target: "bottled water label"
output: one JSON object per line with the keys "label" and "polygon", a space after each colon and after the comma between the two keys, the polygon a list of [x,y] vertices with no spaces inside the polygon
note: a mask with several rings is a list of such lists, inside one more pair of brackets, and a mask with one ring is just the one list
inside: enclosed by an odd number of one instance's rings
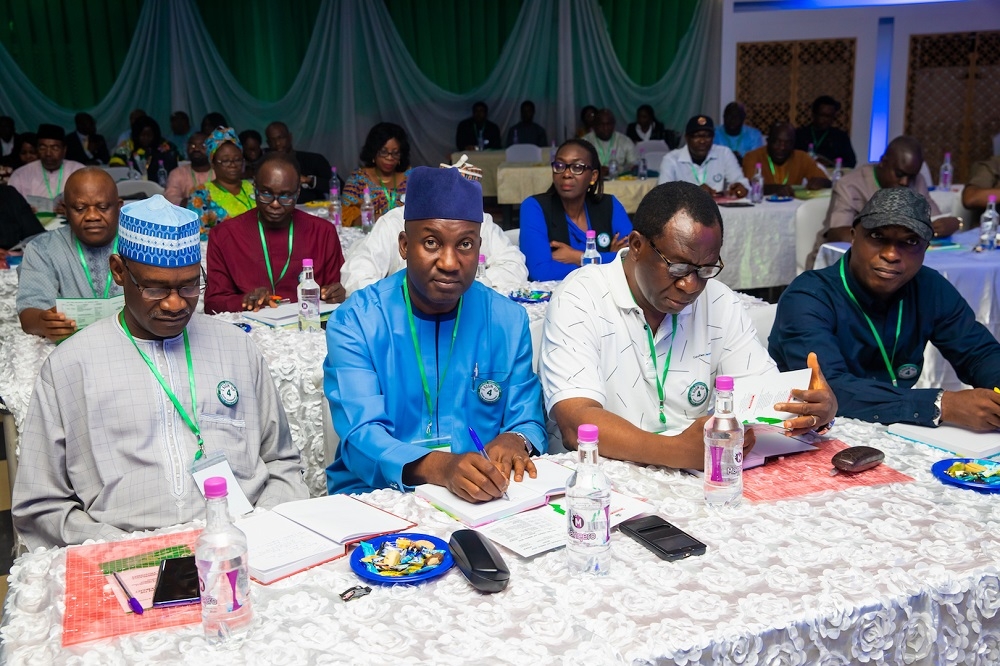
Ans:
{"label": "bottled water label", "polygon": [[742,475],[743,452],[741,448],[718,446],[709,446],[709,460],[710,466],[707,473],[711,482],[729,484],[740,480]]}
{"label": "bottled water label", "polygon": [[198,564],[202,606],[204,614],[217,619],[224,619],[225,615],[238,611],[244,607],[249,593],[249,579],[245,567],[232,569],[211,569],[213,563],[201,560]]}
{"label": "bottled water label", "polygon": [[305,298],[300,301],[299,324],[300,330],[316,330],[321,329],[320,314],[320,310],[317,304],[310,299]]}
{"label": "bottled water label", "polygon": [[585,548],[596,547],[602,547],[608,544],[610,540],[610,504],[597,501],[575,501],[567,513],[568,526],[567,531],[569,538],[574,541],[576,546]]}

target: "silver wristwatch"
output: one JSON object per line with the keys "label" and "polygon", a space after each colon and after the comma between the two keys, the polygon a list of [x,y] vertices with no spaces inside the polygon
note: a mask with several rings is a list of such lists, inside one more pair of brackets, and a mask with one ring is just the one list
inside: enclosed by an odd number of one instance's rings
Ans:
{"label": "silver wristwatch", "polygon": [[505,434],[511,434],[516,436],[520,438],[525,446],[528,454],[530,456],[534,450],[532,445],[528,439],[523,433],[515,431],[509,431]]}
{"label": "silver wristwatch", "polygon": [[940,425],[941,420],[942,416],[942,406],[943,396],[945,392],[944,390],[940,390],[934,402],[935,411],[934,413],[934,417],[932,421],[933,425],[936,426]]}

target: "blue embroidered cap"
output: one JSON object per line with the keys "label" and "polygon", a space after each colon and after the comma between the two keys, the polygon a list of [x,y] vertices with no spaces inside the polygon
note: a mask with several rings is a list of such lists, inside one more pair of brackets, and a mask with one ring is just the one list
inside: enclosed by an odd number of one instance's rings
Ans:
{"label": "blue embroidered cap", "polygon": [[120,210],[118,252],[125,259],[148,265],[169,268],[200,264],[201,258],[199,216],[194,212],[174,205],[158,194],[149,198],[127,204]]}
{"label": "blue embroidered cap", "polygon": [[407,178],[404,220],[418,220],[435,219],[460,220],[478,223],[483,222],[483,199],[481,185],[477,182],[465,179],[457,168],[415,167]]}

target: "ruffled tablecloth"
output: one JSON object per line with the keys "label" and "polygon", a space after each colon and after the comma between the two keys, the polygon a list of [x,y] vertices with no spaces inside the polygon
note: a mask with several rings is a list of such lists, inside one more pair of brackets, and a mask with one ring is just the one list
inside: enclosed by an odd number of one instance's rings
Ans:
{"label": "ruffled tablecloth", "polygon": [[[128,637],[60,650],[66,551],[59,549],[21,556],[13,567],[1,634],[9,664],[208,663],[218,661],[253,664],[486,663],[543,664],[723,664],[730,665],[963,664],[986,666],[1000,663],[1000,509],[995,496],[944,486],[928,470],[943,452],[887,437],[880,427],[845,420],[833,432],[841,440],[874,445],[885,451],[887,463],[916,479],[911,483],[859,488],[725,510],[704,507],[700,479],[672,470],[607,461],[605,468],[617,490],[649,500],[650,508],[709,545],[705,556],[665,563],[622,534],[612,534],[613,570],[604,579],[568,573],[561,550],[525,560],[501,548],[512,573],[509,588],[492,596],[475,592],[456,568],[437,580],[418,586],[374,587],[372,594],[344,604],[336,594],[359,583],[344,558],[267,586],[253,585],[257,627],[240,653],[221,655],[208,650],[197,626]],[[414,496],[383,489],[362,498],[419,524],[418,530],[446,538],[459,525]]]}

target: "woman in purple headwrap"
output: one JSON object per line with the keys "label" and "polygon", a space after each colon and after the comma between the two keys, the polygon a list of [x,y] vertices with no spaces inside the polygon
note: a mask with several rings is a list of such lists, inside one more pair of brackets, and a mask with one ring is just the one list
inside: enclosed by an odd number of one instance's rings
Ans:
{"label": "woman in purple headwrap", "polygon": [[239,215],[255,206],[254,187],[251,181],[243,179],[244,159],[241,144],[234,130],[227,127],[218,127],[205,141],[208,156],[214,170],[215,178],[203,187],[195,190],[192,194],[187,207],[200,215],[203,236],[212,227],[225,219]]}

